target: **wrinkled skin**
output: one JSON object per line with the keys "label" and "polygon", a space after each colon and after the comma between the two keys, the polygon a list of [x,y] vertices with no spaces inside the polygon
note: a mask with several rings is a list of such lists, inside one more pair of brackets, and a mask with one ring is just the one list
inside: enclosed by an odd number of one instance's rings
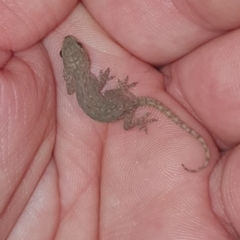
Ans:
{"label": "wrinkled skin", "polygon": [[[80,3],[72,0],[10,1],[1,0],[0,5],[1,20],[0,55],[1,72],[0,105],[0,187],[1,201],[0,239],[82,239],[86,240],[101,239],[209,239],[237,239],[240,231],[240,211],[239,206],[240,190],[240,151],[239,147],[240,135],[240,32],[240,1],[214,1],[124,0],[120,1],[102,0],[87,0]],[[87,117],[77,104],[75,95],[68,96],[63,78],[63,64],[59,54],[64,36],[72,34],[85,45],[92,59],[92,71],[95,75],[109,67],[116,79],[124,79],[128,74],[130,82],[139,82],[132,91],[137,95],[151,96],[163,102],[206,139],[211,152],[210,164],[203,172],[193,174],[184,171],[181,164],[194,169],[201,165],[204,160],[204,152],[198,142],[157,111],[143,108],[139,110],[139,115],[149,112],[159,121],[149,124],[147,134],[136,129],[124,132],[121,121],[110,124],[98,123]],[[110,87],[117,83],[113,80],[109,83]]]}

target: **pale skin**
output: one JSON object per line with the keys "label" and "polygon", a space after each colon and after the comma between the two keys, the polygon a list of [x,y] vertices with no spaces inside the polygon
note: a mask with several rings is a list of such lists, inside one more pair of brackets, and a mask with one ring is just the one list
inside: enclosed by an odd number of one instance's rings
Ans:
{"label": "pale skin", "polygon": [[[210,1],[208,5],[197,4],[185,5],[186,1],[170,3],[162,1],[156,7],[156,1],[115,1],[89,0],[75,6],[75,1],[45,1],[39,7],[33,0],[34,9],[28,2],[22,4],[15,15],[16,7],[9,5],[10,11],[3,11],[4,19],[0,41],[1,47],[0,135],[1,145],[0,151],[1,203],[0,239],[34,239],[112,239],[183,239],[187,236],[193,239],[236,239],[240,231],[238,200],[240,196],[239,162],[240,116],[239,70],[240,62],[240,32],[232,30],[240,27],[239,3],[219,2]],[[134,95],[148,95],[166,104],[191,127],[197,130],[209,145],[211,156],[209,165],[201,172],[192,174],[183,170],[180,164],[185,163],[189,168],[197,168],[204,161],[204,154],[197,141],[154,110],[153,117],[159,120],[148,125],[148,134],[135,129],[126,132],[122,128],[122,122],[107,124],[93,121],[80,109],[74,97],[68,95],[62,74],[63,66],[59,54],[64,36],[74,35],[87,46],[92,60],[92,71],[96,74],[102,69],[111,68],[112,74],[123,80],[128,74],[130,82],[139,82],[134,88]],[[162,66],[159,72],[152,65]],[[98,9],[104,9],[105,15]],[[229,151],[221,154],[224,149]]]}

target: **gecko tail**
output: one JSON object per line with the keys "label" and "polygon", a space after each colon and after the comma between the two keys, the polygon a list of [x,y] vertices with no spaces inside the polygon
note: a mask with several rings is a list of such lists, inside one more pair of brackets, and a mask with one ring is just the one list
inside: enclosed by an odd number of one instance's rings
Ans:
{"label": "gecko tail", "polygon": [[191,169],[187,168],[184,164],[181,164],[185,171],[186,170],[188,172],[192,173],[196,173],[201,171],[206,168],[209,163],[209,159],[207,157],[206,160],[205,160],[203,165],[200,167],[196,169]]}
{"label": "gecko tail", "polygon": [[200,134],[193,129],[189,126],[182,120],[181,121],[180,117],[167,107],[167,106],[160,102],[154,99],[146,97],[145,98],[141,97],[140,98],[140,105],[142,106],[147,105],[145,106],[150,106],[154,108],[159,110],[161,112],[167,117],[172,120],[172,121],[186,132],[195,138],[202,146],[205,152],[205,160],[203,164],[203,165],[196,169],[191,169],[187,168],[183,163],[182,166],[187,172],[196,173],[201,171],[206,168],[209,163],[210,159],[210,152],[207,144]]}

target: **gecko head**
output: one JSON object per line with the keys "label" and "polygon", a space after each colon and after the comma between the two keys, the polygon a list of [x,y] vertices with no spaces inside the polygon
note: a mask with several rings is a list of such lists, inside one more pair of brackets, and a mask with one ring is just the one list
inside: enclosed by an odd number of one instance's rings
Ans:
{"label": "gecko head", "polygon": [[[80,48],[81,49],[83,48],[82,44],[73,36],[69,35],[65,37],[63,43],[63,47],[67,48],[65,47],[70,46],[74,46],[76,43]],[[63,48],[62,48],[59,53],[61,58],[63,58],[63,51],[62,53],[63,49],[62,51]]]}

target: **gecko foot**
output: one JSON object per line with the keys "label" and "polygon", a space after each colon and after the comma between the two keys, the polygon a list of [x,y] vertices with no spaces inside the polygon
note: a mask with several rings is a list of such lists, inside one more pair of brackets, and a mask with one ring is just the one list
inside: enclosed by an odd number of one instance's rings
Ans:
{"label": "gecko foot", "polygon": [[128,92],[128,89],[133,87],[137,85],[138,82],[135,82],[128,84],[128,80],[129,80],[128,76],[127,76],[124,81],[118,80],[119,87],[125,92]]}
{"label": "gecko foot", "polygon": [[145,115],[137,119],[135,125],[138,126],[138,127],[140,131],[143,129],[147,135],[147,124],[157,121],[158,121],[158,120],[154,118],[148,119],[147,118],[150,114],[150,112],[147,112]]}
{"label": "gecko foot", "polygon": [[109,76],[110,72],[110,70],[108,67],[104,72],[101,70],[100,69],[99,76],[100,81],[106,82],[111,80],[115,78],[115,76]]}

